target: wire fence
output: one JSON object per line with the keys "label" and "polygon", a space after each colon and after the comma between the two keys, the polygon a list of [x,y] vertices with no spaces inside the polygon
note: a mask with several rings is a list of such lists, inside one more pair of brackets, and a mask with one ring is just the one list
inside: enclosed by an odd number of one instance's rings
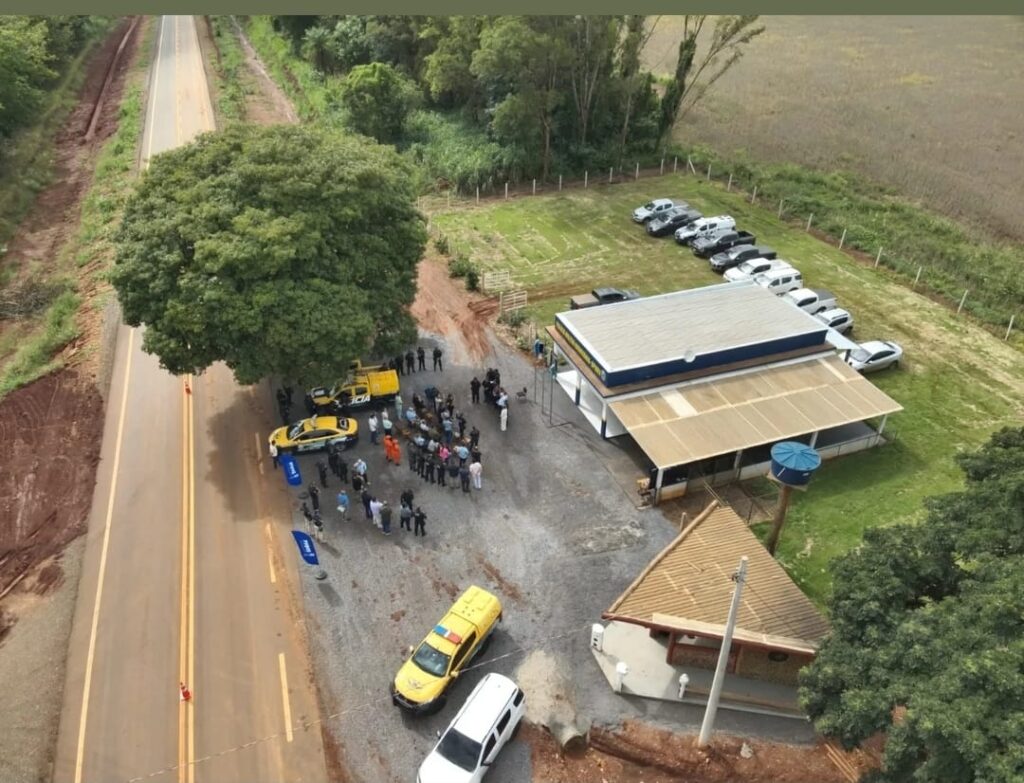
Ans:
{"label": "wire fence", "polygon": [[846,252],[848,257],[888,274],[896,281],[947,306],[959,317],[967,315],[994,335],[1017,346],[1024,344],[1017,322],[1018,311],[994,312],[990,304],[979,305],[986,317],[972,313],[971,289],[965,286],[961,293],[950,293],[949,285],[929,284],[929,270],[922,264],[912,265],[881,244],[876,247],[867,247],[860,227],[852,224],[841,229],[838,237],[819,229],[824,225],[835,225],[826,214],[800,211],[799,205],[805,201],[798,192],[767,203],[757,181],[749,181],[725,167],[716,169],[713,162],[696,159],[693,155],[667,155],[661,157],[638,159],[631,165],[621,165],[599,170],[585,170],[581,175],[556,174],[547,180],[537,178],[515,183],[488,184],[469,193],[449,189],[446,196],[448,206],[487,203],[582,189],[600,189],[641,180],[673,175],[716,183],[727,191],[743,195],[750,204],[774,211],[777,220],[802,229]]}

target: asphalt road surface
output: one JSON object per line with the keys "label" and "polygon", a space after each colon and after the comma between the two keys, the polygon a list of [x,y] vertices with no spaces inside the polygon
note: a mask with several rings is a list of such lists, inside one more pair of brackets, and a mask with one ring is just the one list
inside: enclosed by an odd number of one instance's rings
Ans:
{"label": "asphalt road surface", "polygon": [[[54,776],[56,782],[174,780],[185,782],[325,781],[327,774],[296,581],[295,557],[289,534],[287,497],[263,478],[262,441],[270,422],[253,389],[237,387],[227,369],[218,366],[196,378],[175,377],[160,368],[156,359],[140,351],[142,331],[121,327],[71,644]],[[158,41],[142,142],[144,161],[215,126],[193,17],[169,16],[158,19]],[[193,699],[181,701],[178,684],[186,682]]]}

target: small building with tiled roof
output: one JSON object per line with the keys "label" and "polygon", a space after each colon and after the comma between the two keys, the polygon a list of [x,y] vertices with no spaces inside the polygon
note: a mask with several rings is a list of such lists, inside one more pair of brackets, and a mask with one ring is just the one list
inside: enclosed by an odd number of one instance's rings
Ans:
{"label": "small building with tiled roof", "polygon": [[668,636],[667,663],[675,665],[715,668],[735,585],[733,577],[742,555],[749,559],[727,672],[737,676],[795,685],[798,671],[812,660],[829,629],[829,623],[750,530],[745,521],[730,508],[714,502],[687,526],[644,570],[601,617],[610,620],[648,627],[653,635]]}

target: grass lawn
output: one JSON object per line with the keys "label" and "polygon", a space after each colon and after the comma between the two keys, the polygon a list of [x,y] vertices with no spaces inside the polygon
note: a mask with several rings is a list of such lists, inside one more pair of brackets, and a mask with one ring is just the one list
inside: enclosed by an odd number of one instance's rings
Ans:
{"label": "grass lawn", "polygon": [[517,285],[529,290],[530,314],[540,325],[551,323],[554,313],[566,308],[567,297],[601,284],[628,287],[650,294],[721,282],[706,264],[669,238],[652,239],[630,220],[631,209],[651,197],[683,198],[707,215],[726,213],[801,269],[808,286],[830,288],[855,317],[854,339],[894,339],[903,345],[906,357],[900,368],[875,375],[872,381],[906,408],[890,418],[885,432],[893,441],[882,447],[824,463],[809,492],[799,495],[791,508],[779,551],[781,561],[815,601],[823,602],[830,588],[829,560],[857,545],[866,527],[921,519],[923,497],[957,489],[962,482],[952,457],[958,450],[978,446],[997,427],[1020,423],[1024,415],[1024,354],[952,312],[804,232],[777,220],[774,210],[753,206],[741,195],[692,177],[670,176],[626,185],[445,209],[442,201],[424,203],[434,227],[446,234],[453,246],[485,270],[510,270]]}

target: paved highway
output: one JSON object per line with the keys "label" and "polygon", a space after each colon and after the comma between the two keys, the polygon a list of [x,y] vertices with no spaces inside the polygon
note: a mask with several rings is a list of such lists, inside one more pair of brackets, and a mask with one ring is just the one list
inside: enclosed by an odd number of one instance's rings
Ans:
{"label": "paved highway", "polygon": [[[182,783],[323,781],[327,776],[319,726],[301,727],[319,717],[303,635],[303,614],[297,596],[295,556],[289,533],[287,497],[274,486],[262,461],[264,436],[270,424],[264,390],[238,387],[225,367],[217,366],[197,378],[172,377],[140,349],[141,332],[121,327],[69,657],[54,776],[56,783],[176,779]],[[151,77],[143,141],[143,159],[181,145],[215,126],[193,17],[158,18],[158,47]],[[186,682],[194,695],[190,703],[179,700],[179,682]]]}

